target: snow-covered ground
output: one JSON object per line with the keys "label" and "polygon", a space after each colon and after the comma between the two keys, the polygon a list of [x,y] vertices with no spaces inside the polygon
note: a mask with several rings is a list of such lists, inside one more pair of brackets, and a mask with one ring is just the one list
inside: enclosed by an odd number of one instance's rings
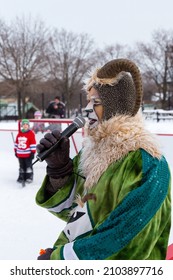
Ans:
{"label": "snow-covered ground", "polygon": [[[1,180],[0,189],[0,239],[0,260],[35,260],[37,257],[41,248],[51,247],[64,226],[64,222],[63,222],[40,207],[35,204],[35,195],[40,187],[45,174],[45,162],[37,162],[34,166],[34,182],[24,188],[16,182],[18,175],[18,162],[13,151],[13,137],[15,138],[18,126],[16,122],[0,122],[0,141],[1,145],[0,154],[0,176]],[[170,121],[157,123],[147,120],[146,125],[150,131],[156,134],[163,134],[158,136],[163,151],[169,163],[173,175],[173,121]],[[80,131],[78,131],[73,135],[79,151],[81,147],[82,137]],[[71,156],[75,156],[75,150],[72,140],[71,143]],[[37,142],[43,137],[42,133],[36,134]],[[173,226],[172,228],[169,243],[173,243]],[[66,126],[64,123],[63,130]],[[171,136],[166,134],[172,134]]]}

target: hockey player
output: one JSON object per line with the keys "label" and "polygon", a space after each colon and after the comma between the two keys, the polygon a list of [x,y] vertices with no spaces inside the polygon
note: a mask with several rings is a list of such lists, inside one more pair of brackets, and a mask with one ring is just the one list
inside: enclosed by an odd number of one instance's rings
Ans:
{"label": "hockey player", "polygon": [[22,122],[22,127],[20,131],[18,133],[14,144],[14,148],[15,154],[19,161],[19,176],[17,180],[17,182],[22,183],[22,182],[31,183],[33,180],[33,173],[32,160],[34,159],[34,155],[36,151],[36,142],[35,133],[30,128],[30,124],[28,119],[23,119]]}

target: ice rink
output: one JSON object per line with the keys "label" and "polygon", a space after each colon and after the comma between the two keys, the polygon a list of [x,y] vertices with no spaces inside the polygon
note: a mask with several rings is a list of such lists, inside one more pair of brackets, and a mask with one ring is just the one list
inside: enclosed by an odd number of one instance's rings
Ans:
{"label": "ice rink", "polygon": [[[0,122],[0,141],[1,145],[0,156],[0,174],[1,181],[0,190],[1,194],[0,199],[1,224],[0,237],[0,260],[35,260],[37,257],[41,248],[51,247],[64,226],[64,223],[40,207],[37,206],[35,202],[35,196],[42,183],[45,173],[45,162],[37,162],[34,166],[34,182],[24,188],[16,182],[18,175],[18,161],[14,155],[13,144],[13,139],[16,135],[18,127],[17,123],[13,122]],[[148,122],[147,125],[148,129],[154,133],[157,133],[163,152],[169,163],[173,175],[173,123],[169,121],[167,122],[157,123]],[[81,131],[77,131],[74,135],[75,142],[78,150],[81,148],[82,142],[82,135]],[[72,140],[71,141],[71,156],[73,157],[76,152]],[[37,142],[43,137],[42,133],[36,134]],[[172,229],[169,244],[173,243],[173,227]],[[67,126],[63,125],[63,129]]]}

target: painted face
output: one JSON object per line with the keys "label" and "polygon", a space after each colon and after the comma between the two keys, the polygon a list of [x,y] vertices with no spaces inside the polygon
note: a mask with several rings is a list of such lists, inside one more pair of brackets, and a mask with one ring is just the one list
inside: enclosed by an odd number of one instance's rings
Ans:
{"label": "painted face", "polygon": [[89,122],[89,128],[93,128],[97,126],[99,122],[101,122],[103,114],[103,107],[101,103],[101,100],[98,93],[96,89],[92,88],[91,88],[87,97],[88,99],[88,104],[85,109],[85,111],[87,114],[87,115]]}

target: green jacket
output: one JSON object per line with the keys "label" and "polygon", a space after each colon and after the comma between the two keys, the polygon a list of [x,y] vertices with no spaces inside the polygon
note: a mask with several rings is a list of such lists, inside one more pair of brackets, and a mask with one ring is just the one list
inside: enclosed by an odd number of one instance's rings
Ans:
{"label": "green jacket", "polygon": [[[54,245],[54,250],[51,255],[51,259],[64,260],[74,259],[87,260],[126,260],[158,260],[165,259],[171,223],[171,205],[170,182],[170,171],[167,163],[163,155],[160,160],[152,156],[142,148],[135,151],[131,151],[119,160],[112,162],[102,174],[95,185],[84,194],[84,187],[85,179],[79,170],[79,166],[80,154],[75,157],[73,161],[74,167],[74,172],[70,177],[66,185],[51,197],[47,199],[44,191],[49,179],[47,175],[42,185],[36,196],[36,200],[37,204],[45,208],[53,214],[67,222],[66,226],[59,236]],[[88,197],[83,202],[83,204],[74,202],[77,195]]]}

